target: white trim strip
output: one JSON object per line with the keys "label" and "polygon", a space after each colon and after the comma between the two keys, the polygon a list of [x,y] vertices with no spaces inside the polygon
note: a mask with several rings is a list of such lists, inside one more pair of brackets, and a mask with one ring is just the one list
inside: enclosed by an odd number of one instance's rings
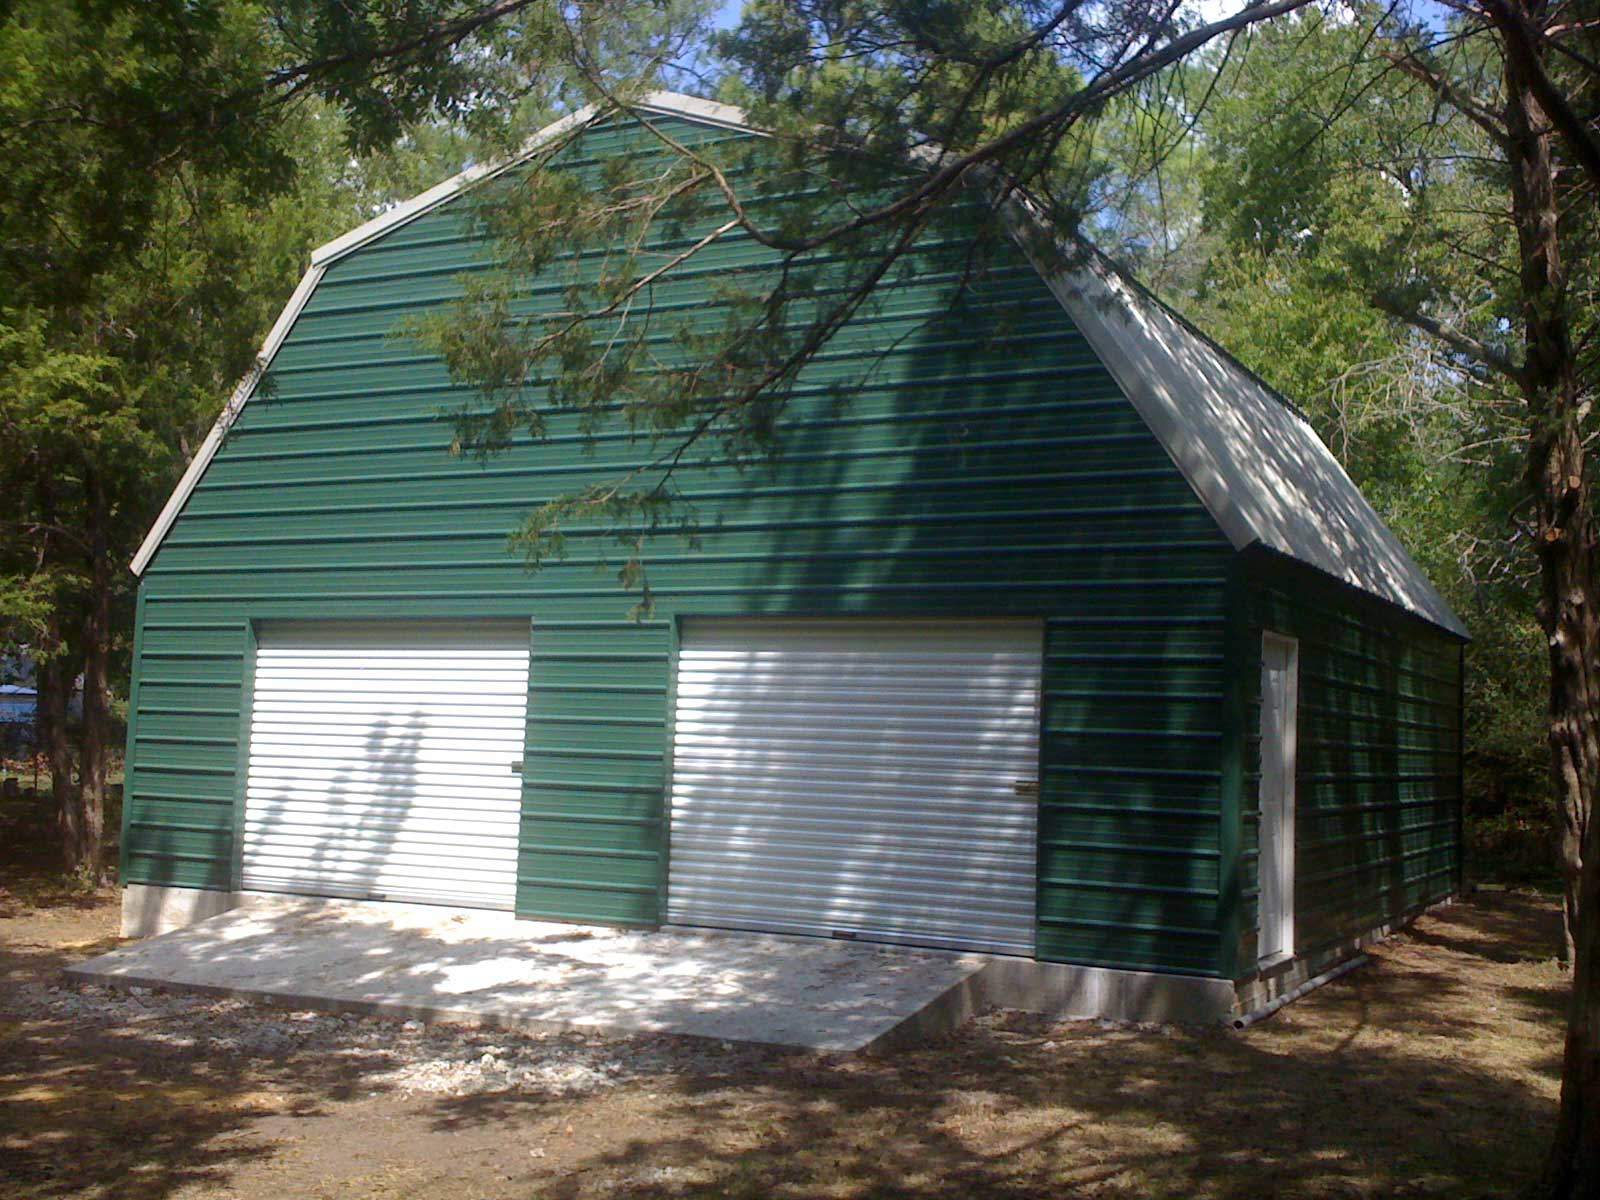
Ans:
{"label": "white trim strip", "polygon": [[[1468,637],[1468,631],[1408,551],[1373,508],[1310,424],[1274,391],[1132,281],[1092,246],[1059,245],[1066,269],[1038,261],[1024,231],[1017,239],[1068,315],[1237,551],[1257,543],[1397,606],[1457,636]],[[1006,211],[1012,222],[1051,232],[1028,197],[1014,197]]]}
{"label": "white trim strip", "polygon": [[596,114],[596,106],[590,105],[555,122],[533,135],[515,155],[503,161],[473,165],[453,177],[382,213],[354,229],[312,250],[311,264],[324,266],[432,210],[478,182],[502,173],[531,156],[554,139],[591,121]]}
{"label": "white trim strip", "polygon": [[226,434],[254,393],[256,388],[323,275],[325,269],[314,264],[305,272],[286,306],[269,333],[253,365],[239,383],[133,558],[129,567],[135,576],[141,575],[157,550],[223,442]]}
{"label": "white trim strip", "polygon": [[[591,104],[536,132],[518,153],[501,162],[475,165],[313,250],[310,265],[267,338],[254,365],[237,386],[129,565],[134,576],[142,575],[223,442],[228,429],[236,421],[328,266],[372,241],[444,204],[477,182],[499,174],[523,162],[554,139],[593,120],[600,110]],[[678,93],[657,91],[632,106],[636,110],[658,115],[679,116],[729,129],[748,130],[742,109]]]}
{"label": "white trim strip", "polygon": [[[1061,305],[1163,444],[1235,549],[1259,542],[1416,614],[1458,636],[1468,636],[1464,626],[1308,424],[1281,398],[1151,297],[1129,283],[1108,260],[1091,249],[1088,265],[1065,273],[1034,262]],[[130,564],[134,575],[142,574],[254,390],[328,265],[449,201],[469,187],[525,161],[552,140],[595,119],[600,110],[592,104],[543,128],[507,161],[470,168],[314,250],[309,269],[269,336],[256,364],[241,382]],[[737,107],[670,92],[652,92],[630,107],[638,111],[755,133]],[[1038,226],[1044,219],[1027,197],[1018,195],[1007,208],[1012,220]]]}
{"label": "white trim strip", "polygon": [[[536,132],[514,156],[500,162],[475,165],[314,250],[310,259],[314,265],[325,265],[427,213],[482,180],[498,175],[530,158],[550,142],[593,121],[600,111],[597,105],[589,105]],[[731,106],[671,92],[652,92],[630,108],[657,115],[680,116],[730,129],[748,130],[743,111]]]}

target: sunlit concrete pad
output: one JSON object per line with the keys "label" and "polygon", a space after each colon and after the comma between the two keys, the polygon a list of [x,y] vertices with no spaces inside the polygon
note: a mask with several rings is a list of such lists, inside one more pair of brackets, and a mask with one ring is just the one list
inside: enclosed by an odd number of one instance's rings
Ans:
{"label": "sunlit concrete pad", "polygon": [[985,959],[821,940],[680,931],[641,932],[518,920],[506,913],[409,905],[266,898],[164,935],[119,949],[67,970],[78,983],[183,989],[309,1008],[532,1029],[590,1029],[599,1032],[659,1032],[835,1052],[884,1049],[949,1029],[971,1012],[969,983],[985,966]]}

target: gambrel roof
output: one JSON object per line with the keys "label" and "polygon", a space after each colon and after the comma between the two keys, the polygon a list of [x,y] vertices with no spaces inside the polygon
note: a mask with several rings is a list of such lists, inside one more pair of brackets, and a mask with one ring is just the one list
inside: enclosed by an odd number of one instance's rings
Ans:
{"label": "gambrel roof", "polygon": [[[1237,551],[1260,545],[1382,599],[1462,638],[1466,628],[1303,417],[1254,375],[1102,257],[1073,245],[1060,258],[1070,266],[1041,270],[1056,297]],[[520,164],[553,139],[602,115],[588,107],[553,124],[534,136],[520,154],[506,161],[471,168],[313,251],[310,267],[272,329],[253,368],[240,383],[132,561],[135,575],[145,570],[330,264],[457,196],[474,184]],[[642,112],[734,129],[750,129],[740,109],[688,96],[658,91],[634,106]]]}

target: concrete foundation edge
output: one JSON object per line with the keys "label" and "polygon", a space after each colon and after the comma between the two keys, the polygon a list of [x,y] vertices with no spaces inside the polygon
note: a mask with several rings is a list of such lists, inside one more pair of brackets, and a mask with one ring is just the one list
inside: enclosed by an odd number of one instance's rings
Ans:
{"label": "concrete foundation edge", "polygon": [[260,893],[213,890],[167,885],[127,884],[122,889],[120,935],[126,938],[145,938],[167,933],[218,915],[240,906]]}
{"label": "concrete foundation edge", "polygon": [[1219,1021],[1231,1013],[1235,1003],[1234,987],[1228,980],[1016,959],[995,959],[972,980],[978,1007],[1005,1007],[1063,1018],[1097,1018],[1123,1021],[1195,1024]]}
{"label": "concrete foundation edge", "polygon": [[[994,958],[917,1013],[858,1048],[869,1053],[894,1050],[950,1032],[986,1008],[1009,1008],[1063,1018],[1095,1018],[1136,1022],[1203,1024],[1224,1021],[1262,1006],[1406,926],[1423,913],[1453,902],[1450,898],[1411,911],[1359,935],[1263,970],[1236,983],[1224,979],[1046,962],[1017,958]],[[121,930],[124,937],[156,936],[226,912],[263,894],[132,883],[123,889]],[[422,1019],[484,1022],[465,1013],[415,1011],[404,1014]]]}
{"label": "concrete foundation edge", "polygon": [[1418,917],[1455,903],[1454,895],[1412,909],[1362,933],[1322,947],[1281,963],[1263,967],[1236,982],[1237,1013],[1245,1015],[1269,1004],[1317,976],[1350,959],[1412,924]]}

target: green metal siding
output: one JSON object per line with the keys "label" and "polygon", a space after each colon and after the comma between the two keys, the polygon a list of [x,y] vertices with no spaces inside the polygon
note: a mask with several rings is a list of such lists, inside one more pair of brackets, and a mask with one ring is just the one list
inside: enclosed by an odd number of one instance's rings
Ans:
{"label": "green metal siding", "polygon": [[1260,762],[1260,655],[1263,630],[1287,634],[1299,642],[1298,747],[1296,777],[1296,954],[1311,954],[1413,912],[1458,890],[1460,865],[1460,642],[1453,637],[1280,557],[1252,553],[1244,556],[1250,628],[1241,648],[1240,681],[1247,696],[1240,865],[1242,899],[1237,974],[1249,974],[1256,959],[1257,791]]}
{"label": "green metal siding", "polygon": [[[553,414],[547,441],[518,443],[487,466],[447,457],[451,426],[439,413],[461,399],[440,363],[390,335],[397,320],[459,293],[459,276],[483,256],[460,201],[402,227],[330,267],[271,368],[271,392],[247,407],[145,575],[125,880],[223,887],[230,881],[251,623],[285,618],[530,617],[534,627],[517,910],[524,915],[649,925],[663,912],[666,768],[674,621],[684,615],[764,614],[1043,617],[1047,623],[1041,786],[1038,954],[1045,959],[1217,974],[1224,581],[1233,554],[1189,487],[1020,253],[997,265],[954,317],[923,327],[948,299],[942,264],[897,282],[808,369],[785,421],[784,457],[743,475],[718,462],[690,464],[678,479],[703,525],[699,549],[664,538],[647,556],[657,611],[635,624],[613,576],[616,547],[596,531],[569,531],[568,557],[530,576],[505,548],[506,533],[532,504],[610,476],[648,451],[620,430],[603,430],[590,455],[571,415]],[[655,306],[706,305],[705,276],[770,258],[748,243],[710,251],[701,272],[658,287]],[[841,411],[827,387],[876,359],[876,370]],[[624,128],[587,134],[581,152],[599,158],[635,134]],[[726,139],[730,134],[678,124],[683,135]]]}

